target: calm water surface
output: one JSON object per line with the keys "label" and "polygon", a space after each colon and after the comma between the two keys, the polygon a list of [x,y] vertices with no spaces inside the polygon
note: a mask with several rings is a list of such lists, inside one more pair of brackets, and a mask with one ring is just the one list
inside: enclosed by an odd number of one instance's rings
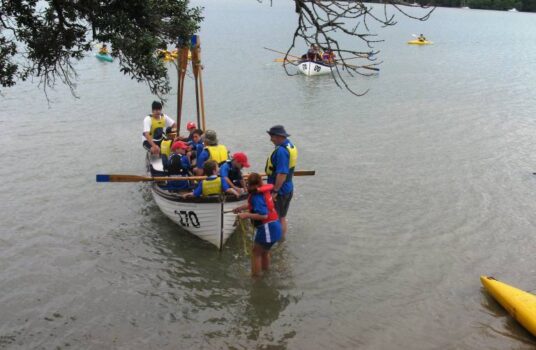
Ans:
{"label": "calm water surface", "polygon": [[[536,27],[534,14],[451,9],[438,9],[429,21],[420,23],[400,17],[398,26],[381,31],[385,42],[378,45],[384,62],[379,76],[351,79],[352,88],[371,91],[360,99],[338,88],[329,77],[287,76],[264,46],[285,50],[295,22],[291,4],[276,3],[273,7],[253,1],[207,1],[202,33],[207,123],[233,151],[247,151],[254,169],[259,171],[272,148],[264,129],[283,122],[300,150],[299,168],[318,170],[315,177],[296,179],[296,196],[291,209],[288,241],[274,253],[272,271],[259,282],[248,278],[249,264],[240,234],[234,234],[222,253],[180,229],[161,214],[145,184],[95,184],[95,173],[142,173],[144,167],[140,136],[143,117],[153,99],[146,88],[119,74],[116,64],[104,64],[90,57],[79,63],[79,99],[72,98],[63,86],[50,93],[50,107],[36,84],[21,84],[0,98],[1,155],[0,220],[0,348],[89,349],[213,349],[224,348],[317,349],[338,348],[387,349],[533,349],[536,341],[481,290],[479,275],[488,273],[526,290],[536,290],[535,218],[536,160]],[[412,33],[424,33],[436,44],[424,48],[406,45]],[[193,81],[189,79],[185,106],[187,119],[193,119]],[[173,94],[166,112],[175,115]]]}

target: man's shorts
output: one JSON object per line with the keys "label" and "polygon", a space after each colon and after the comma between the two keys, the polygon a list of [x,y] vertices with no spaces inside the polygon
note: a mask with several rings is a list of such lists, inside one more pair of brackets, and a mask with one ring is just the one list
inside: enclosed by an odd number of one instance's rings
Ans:
{"label": "man's shorts", "polygon": [[293,197],[293,192],[283,195],[278,195],[274,204],[277,212],[280,218],[282,217],[286,217],[292,197]]}

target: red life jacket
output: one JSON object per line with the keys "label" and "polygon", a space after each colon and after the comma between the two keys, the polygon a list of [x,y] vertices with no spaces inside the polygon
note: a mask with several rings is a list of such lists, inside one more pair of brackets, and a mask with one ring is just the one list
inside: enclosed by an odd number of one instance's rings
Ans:
{"label": "red life jacket", "polygon": [[[278,215],[275,209],[274,203],[271,195],[271,191],[273,188],[273,184],[267,184],[257,188],[257,193],[263,194],[264,200],[266,204],[268,211],[267,218],[261,221],[255,220],[254,219],[253,223],[255,227],[264,224],[272,222],[278,220]],[[249,211],[253,213],[252,197],[256,193],[248,195],[248,201]]]}

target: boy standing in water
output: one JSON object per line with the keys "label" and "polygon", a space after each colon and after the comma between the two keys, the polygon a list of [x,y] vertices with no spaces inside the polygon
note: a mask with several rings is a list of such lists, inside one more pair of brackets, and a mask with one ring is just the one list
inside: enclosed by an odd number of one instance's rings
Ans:
{"label": "boy standing in water", "polygon": [[[248,199],[248,204],[235,208],[233,211],[238,214],[239,219],[251,219],[255,228],[252,265],[252,276],[260,276],[261,272],[269,269],[270,261],[270,250],[273,245],[282,238],[282,233],[281,225],[272,199],[271,192],[274,186],[270,184],[264,185],[261,176],[256,173],[251,173],[248,178],[248,192],[250,193]],[[248,209],[249,212],[240,213],[240,211]]]}

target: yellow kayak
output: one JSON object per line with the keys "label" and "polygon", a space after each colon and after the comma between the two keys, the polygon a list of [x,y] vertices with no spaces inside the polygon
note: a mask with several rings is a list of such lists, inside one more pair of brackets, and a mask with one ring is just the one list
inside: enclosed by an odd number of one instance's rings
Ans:
{"label": "yellow kayak", "polygon": [[427,40],[423,41],[421,41],[416,39],[414,40],[408,41],[407,44],[416,45],[429,45],[434,43],[432,42]]}
{"label": "yellow kayak", "polygon": [[[166,62],[168,62],[177,60],[178,55],[178,51],[176,50],[171,51],[163,50],[158,50],[158,54],[161,55],[162,60]],[[188,52],[188,59],[191,60],[191,52]]]}
{"label": "yellow kayak", "polygon": [[481,276],[480,279],[482,284],[489,294],[507,310],[509,314],[531,333],[536,336],[536,295],[524,291],[499,281],[490,276]]}

